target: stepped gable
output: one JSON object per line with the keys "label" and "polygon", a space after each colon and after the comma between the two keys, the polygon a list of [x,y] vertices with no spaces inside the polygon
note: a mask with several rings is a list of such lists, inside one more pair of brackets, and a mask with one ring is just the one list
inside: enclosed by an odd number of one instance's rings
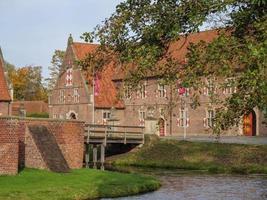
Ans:
{"label": "stepped gable", "polygon": [[[186,62],[185,58],[188,51],[188,48],[191,43],[195,44],[201,41],[210,42],[219,36],[220,31],[225,31],[223,30],[206,30],[208,31],[204,31],[196,33],[189,34],[188,36],[182,36],[176,41],[172,43],[171,44],[167,53],[171,55],[174,58],[180,61],[181,63]],[[128,71],[128,69],[134,69],[134,66],[129,66],[131,67],[118,68],[113,78],[113,80],[123,80],[125,77]]]}
{"label": "stepped gable", "polygon": [[26,149],[26,153],[29,155],[35,155],[28,158],[26,158],[27,165],[28,167],[32,166],[37,167],[43,169],[47,169],[54,172],[60,172],[65,173],[70,171],[70,169],[64,157],[60,148],[59,147],[55,137],[45,126],[41,125],[32,125],[28,126],[28,135],[26,138],[27,142]]}
{"label": "stepped gable", "polygon": [[7,83],[4,72],[4,60],[2,54],[1,47],[0,49],[0,101],[5,101],[10,102],[11,100],[11,99],[8,89]]}
{"label": "stepped gable", "polygon": [[[124,108],[124,106],[123,102],[119,100],[118,96],[118,92],[112,80],[113,75],[114,76],[116,67],[114,62],[111,62],[104,67],[103,71],[101,71],[98,75],[99,94],[95,96],[95,107],[98,108],[109,108],[114,107],[120,109]],[[71,45],[76,58],[76,59],[81,60],[85,58],[88,53],[92,53],[99,45],[95,44],[83,43],[79,43],[73,42]],[[91,85],[92,85],[92,77],[88,76],[86,78]]]}

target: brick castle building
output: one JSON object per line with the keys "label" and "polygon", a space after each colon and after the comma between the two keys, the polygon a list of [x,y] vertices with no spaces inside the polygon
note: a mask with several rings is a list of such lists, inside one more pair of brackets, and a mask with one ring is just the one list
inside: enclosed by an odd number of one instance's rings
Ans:
{"label": "brick castle building", "polygon": [[6,116],[11,115],[11,110],[12,92],[12,88],[9,84],[7,80],[7,78],[5,72],[5,64],[2,52],[0,47],[0,116]]}
{"label": "brick castle building", "polygon": [[[78,119],[90,123],[105,124],[109,123],[125,125],[145,126],[146,133],[154,133],[162,136],[175,135],[183,135],[185,131],[189,135],[202,135],[211,133],[211,127],[215,116],[216,106],[209,101],[210,90],[215,87],[216,83],[211,80],[206,80],[211,87],[207,88],[203,88],[203,93],[200,98],[200,106],[196,109],[191,109],[190,104],[190,97],[191,93],[190,88],[179,88],[178,85],[162,85],[159,78],[151,76],[144,80],[140,84],[137,91],[132,90],[123,85],[124,75],[123,71],[112,63],[106,66],[95,82],[95,87],[92,86],[92,81],[79,66],[75,65],[75,61],[83,59],[89,53],[95,50],[98,45],[85,43],[75,43],[70,36],[63,64],[65,71],[60,74],[56,85],[49,99],[49,109],[50,117],[54,118],[69,119]],[[261,111],[256,108],[250,114],[246,116],[240,121],[240,125],[224,133],[231,135],[267,135],[267,127],[262,124],[264,117]],[[173,56],[181,61],[185,61],[185,57],[189,43],[196,43],[202,40],[207,42],[211,41],[218,36],[218,32],[214,30],[192,34],[175,42],[171,45],[170,50]],[[235,88],[230,87],[223,90],[217,89],[216,91],[223,99],[235,92]],[[123,96],[119,94],[123,91]],[[176,106],[171,107],[172,103]]]}

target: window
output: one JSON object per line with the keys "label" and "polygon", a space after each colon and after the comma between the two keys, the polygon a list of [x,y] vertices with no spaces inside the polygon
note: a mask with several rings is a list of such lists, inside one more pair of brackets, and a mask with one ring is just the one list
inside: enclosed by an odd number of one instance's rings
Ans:
{"label": "window", "polygon": [[131,87],[129,86],[125,86],[124,91],[124,98],[127,99],[131,99]]}
{"label": "window", "polygon": [[67,88],[68,86],[72,86],[73,84],[73,79],[72,72],[73,74],[72,68],[68,68],[70,69],[67,69],[66,76],[66,84]]}
{"label": "window", "polygon": [[215,93],[215,87],[214,80],[212,79],[208,79],[206,85],[206,86],[204,90],[204,95],[209,95],[209,96]]}
{"label": "window", "polygon": [[225,80],[225,87],[223,91],[224,94],[232,94],[236,92],[235,79],[233,78],[229,78]]}
{"label": "window", "polygon": [[181,127],[189,127],[189,121],[188,110],[186,109],[180,109],[179,117],[177,121],[177,125]]}
{"label": "window", "polygon": [[110,111],[103,111],[103,118],[102,116],[103,120],[103,124],[106,124],[109,119],[111,118],[111,115]]}
{"label": "window", "polygon": [[53,114],[53,119],[56,119],[57,118],[57,114]]}
{"label": "window", "polygon": [[61,113],[59,116],[59,119],[64,119],[64,117]]}
{"label": "window", "polygon": [[137,93],[138,94],[136,95],[142,99],[146,98],[147,97],[147,93],[146,88],[147,84],[145,81],[143,84],[139,85],[139,89]]}
{"label": "window", "polygon": [[207,112],[207,116],[206,121],[204,125],[207,127],[213,127],[214,123],[213,124],[215,116],[215,111],[213,110],[208,110]]}
{"label": "window", "polygon": [[65,90],[60,90],[59,101],[59,103],[65,103]]}
{"label": "window", "polygon": [[75,103],[79,103],[80,97],[79,93],[78,88],[75,88],[74,91],[74,101]]}
{"label": "window", "polygon": [[144,126],[145,124],[145,111],[140,110],[139,113],[139,124],[140,126]]}
{"label": "window", "polygon": [[159,97],[166,97],[166,92],[165,85],[162,84],[158,84],[158,91]]}

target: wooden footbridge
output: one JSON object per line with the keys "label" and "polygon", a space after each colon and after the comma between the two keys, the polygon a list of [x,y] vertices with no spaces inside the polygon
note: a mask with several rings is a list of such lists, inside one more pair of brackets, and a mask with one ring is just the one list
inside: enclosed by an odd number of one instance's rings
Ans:
{"label": "wooden footbridge", "polygon": [[90,158],[89,155],[89,146],[93,144],[93,162],[94,168],[96,168],[97,158],[97,146],[100,146],[101,154],[100,159],[101,165],[101,169],[104,169],[105,155],[105,148],[107,144],[144,144],[144,127],[136,126],[130,126],[108,125],[86,124],[85,126],[85,130],[84,137],[86,149],[85,154],[85,163],[86,167],[89,167]]}

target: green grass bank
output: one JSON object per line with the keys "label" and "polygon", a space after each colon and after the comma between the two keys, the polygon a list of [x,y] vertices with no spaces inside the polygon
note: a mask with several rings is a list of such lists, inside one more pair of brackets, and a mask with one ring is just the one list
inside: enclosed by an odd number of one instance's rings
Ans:
{"label": "green grass bank", "polygon": [[153,177],[134,174],[123,174],[121,173],[86,169],[74,170],[70,173],[61,174],[49,172],[43,170],[25,169],[16,176],[0,176],[0,199],[3,200],[17,199],[22,200],[60,200],[73,199],[77,200],[88,199],[95,199],[105,197],[112,197],[127,196],[155,190],[160,187],[160,183]]}
{"label": "green grass bank", "polygon": [[161,140],[156,137],[146,137],[146,142],[144,146],[138,150],[117,156],[112,157],[109,161],[113,166],[130,166],[156,168],[174,169],[193,170],[202,170],[211,173],[225,173],[229,174],[233,173],[242,174],[252,174],[254,173],[267,174],[267,145],[253,145],[231,144],[214,143],[194,142],[167,140]]}

